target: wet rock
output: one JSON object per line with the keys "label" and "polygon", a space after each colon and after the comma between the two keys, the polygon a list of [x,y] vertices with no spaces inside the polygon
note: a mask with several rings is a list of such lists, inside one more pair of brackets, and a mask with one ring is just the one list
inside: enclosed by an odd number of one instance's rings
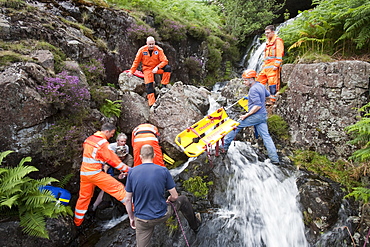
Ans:
{"label": "wet rock", "polygon": [[68,216],[69,217],[60,217],[56,219],[48,219],[46,222],[46,227],[49,234],[49,239],[40,238],[34,237],[29,236],[23,233],[20,226],[18,221],[0,222],[0,245],[9,247],[24,246],[53,246],[58,247],[67,246],[75,238],[77,233],[73,221],[72,217]]}
{"label": "wet rock", "polygon": [[303,208],[303,213],[305,225],[309,228],[309,233],[311,241],[320,237],[321,234],[331,228],[335,224],[338,219],[338,214],[341,203],[341,200],[344,195],[340,191],[339,185],[329,180],[326,181],[314,176],[305,175],[300,177],[297,182],[300,196],[300,202]]}

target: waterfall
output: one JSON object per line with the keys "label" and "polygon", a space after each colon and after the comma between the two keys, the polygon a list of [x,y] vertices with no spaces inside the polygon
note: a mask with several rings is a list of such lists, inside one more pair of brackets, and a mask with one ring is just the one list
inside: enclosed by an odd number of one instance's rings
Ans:
{"label": "waterfall", "polygon": [[222,246],[275,247],[302,247],[309,246],[305,236],[302,213],[300,212],[297,198],[298,196],[298,190],[295,182],[296,178],[294,174],[288,175],[284,169],[273,165],[269,162],[259,162],[255,153],[249,143],[241,142],[235,142],[235,146],[231,144],[227,157],[230,161],[229,172],[230,176],[227,182],[227,188],[224,202],[220,209],[216,212],[214,218],[207,222],[205,227],[207,232],[202,235],[202,242],[197,246]]}
{"label": "waterfall", "polygon": [[[239,64],[239,67],[243,67],[243,69],[252,69],[258,72],[260,72],[261,69],[263,64],[263,52],[265,48],[266,44],[266,41],[262,42],[260,41],[263,37],[262,33],[261,35],[255,35],[251,43],[248,47],[245,54]],[[275,31],[278,35],[279,34],[279,30],[293,21],[302,14],[299,14],[299,15],[286,21],[283,23],[277,26]]]}

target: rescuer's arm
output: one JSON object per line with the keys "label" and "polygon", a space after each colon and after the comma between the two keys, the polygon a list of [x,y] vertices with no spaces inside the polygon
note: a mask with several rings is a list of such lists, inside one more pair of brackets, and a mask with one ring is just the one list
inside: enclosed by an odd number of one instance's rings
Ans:
{"label": "rescuer's arm", "polygon": [[134,218],[134,215],[132,209],[132,193],[127,192],[126,194],[125,203],[126,210],[128,214],[130,221],[130,226],[134,229],[136,229]]}

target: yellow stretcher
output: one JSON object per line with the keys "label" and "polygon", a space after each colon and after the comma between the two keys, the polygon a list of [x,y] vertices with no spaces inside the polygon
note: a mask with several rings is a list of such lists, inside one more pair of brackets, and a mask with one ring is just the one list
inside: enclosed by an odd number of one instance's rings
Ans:
{"label": "yellow stretcher", "polygon": [[220,108],[208,116],[207,116],[202,119],[176,136],[175,140],[176,144],[180,146],[188,157],[197,157],[206,150],[210,146],[215,144],[223,137],[238,126],[239,122],[229,119],[227,114],[224,108]]}

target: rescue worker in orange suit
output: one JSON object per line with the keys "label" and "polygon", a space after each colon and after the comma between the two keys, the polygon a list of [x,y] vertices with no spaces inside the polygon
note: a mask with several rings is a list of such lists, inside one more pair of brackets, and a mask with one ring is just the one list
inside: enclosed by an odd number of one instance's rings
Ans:
{"label": "rescue worker in orange suit", "polygon": [[146,144],[147,144],[151,145],[154,149],[154,153],[155,155],[153,163],[165,167],[162,151],[158,139],[160,134],[159,133],[157,127],[151,124],[147,123],[143,124],[141,124],[134,129],[132,133],[132,143],[134,159],[134,167],[139,165],[142,163],[140,157],[140,151],[142,146]]}
{"label": "rescue worker in orange suit", "polygon": [[102,190],[114,197],[123,204],[126,193],[123,184],[118,181],[113,177],[102,170],[104,163],[107,163],[122,172],[120,173],[128,172],[129,167],[123,163],[119,157],[114,152],[108,148],[109,143],[107,139],[113,137],[116,129],[114,125],[107,123],[102,126],[101,130],[86,139],[83,144],[83,156],[82,165],[80,171],[80,186],[79,197],[75,209],[74,222],[76,226],[80,226],[88,209],[91,199],[94,193],[95,186],[98,186]]}
{"label": "rescue worker in orange suit", "polygon": [[163,74],[161,83],[164,88],[170,82],[171,68],[168,64],[168,59],[164,53],[163,49],[156,45],[154,37],[150,36],[147,39],[146,45],[140,48],[137,53],[134,61],[131,68],[128,73],[128,76],[132,76],[134,74],[140,63],[142,63],[142,68],[144,75],[144,80],[147,92],[147,97],[149,106],[151,106],[155,103],[154,84],[154,74]]}
{"label": "rescue worker in orange suit", "polygon": [[279,90],[280,84],[280,71],[282,64],[282,58],[284,54],[284,44],[282,39],[278,37],[275,33],[275,28],[273,25],[269,25],[265,28],[265,32],[267,39],[266,46],[264,52],[264,61],[263,65],[262,70],[258,76],[257,81],[265,85],[268,83],[268,88],[271,95],[270,99],[273,104],[276,100],[276,94]]}

